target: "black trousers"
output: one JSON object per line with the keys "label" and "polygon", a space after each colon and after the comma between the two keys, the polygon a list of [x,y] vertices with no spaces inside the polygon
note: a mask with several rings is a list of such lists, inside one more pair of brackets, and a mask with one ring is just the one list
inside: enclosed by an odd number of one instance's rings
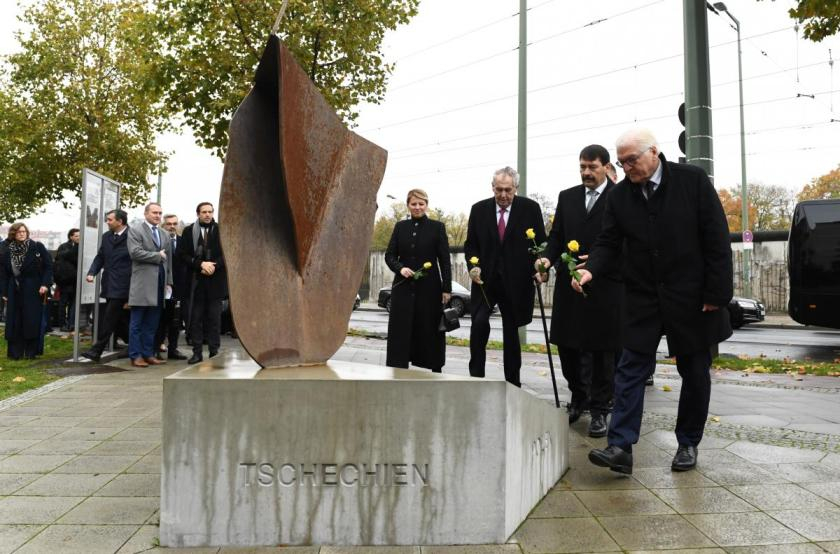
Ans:
{"label": "black trousers", "polygon": [[583,409],[589,409],[592,415],[607,415],[610,411],[610,406],[613,399],[615,362],[616,358],[614,351],[584,351],[577,349],[563,347],[558,349],[563,376],[567,380],[572,396],[571,403]]}
{"label": "black trousers", "polygon": [[470,375],[474,377],[485,377],[486,347],[490,333],[490,323],[491,307],[498,304],[502,316],[503,334],[503,348],[504,372],[506,381],[521,388],[520,376],[521,360],[521,353],[518,330],[514,316],[514,310],[508,295],[504,289],[501,278],[497,277],[492,281],[498,284],[492,288],[485,285],[486,303],[484,295],[471,298],[470,358],[469,365]]}
{"label": "black trousers", "polygon": [[[624,349],[615,373],[615,404],[610,422],[608,436],[608,444],[618,446],[627,451],[632,451],[632,445],[638,441],[642,417],[646,380],[655,368],[655,353],[642,353]],[[679,444],[689,446],[697,446],[702,439],[705,424],[708,414],[711,388],[710,369],[712,357],[710,352],[701,352],[696,354],[676,356],[677,368],[682,380],[675,433]]]}
{"label": "black trousers", "polygon": [[156,334],[155,341],[155,349],[157,352],[165,339],[168,340],[168,348],[170,352],[177,350],[181,324],[180,318],[176,316],[176,306],[178,301],[175,299],[167,299],[165,302]]}
{"label": "black trousers", "polygon": [[220,336],[222,299],[213,299],[208,296],[205,286],[198,284],[194,290],[190,310],[190,338],[192,342],[193,352],[200,355],[205,339],[211,353],[218,352],[220,345]]}
{"label": "black trousers", "polygon": [[123,308],[128,300],[127,298],[109,298],[106,303],[99,322],[98,335],[97,339],[90,350],[100,355],[107,348],[112,334],[121,338],[127,342],[128,340],[128,322],[130,315],[130,311]]}

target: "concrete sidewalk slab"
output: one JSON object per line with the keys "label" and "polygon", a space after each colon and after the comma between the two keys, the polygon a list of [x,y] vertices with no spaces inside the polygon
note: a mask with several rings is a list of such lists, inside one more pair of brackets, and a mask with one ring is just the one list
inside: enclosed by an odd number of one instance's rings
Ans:
{"label": "concrete sidewalk slab", "polygon": [[[633,475],[625,477],[591,465],[586,458],[590,448],[604,446],[605,440],[586,437],[587,415],[571,427],[571,468],[505,546],[382,549],[329,547],[245,549],[218,548],[183,550],[187,552],[271,552],[293,554],[388,554],[528,554],[532,552],[649,551],[718,552],[840,552],[840,450],[829,434],[811,433],[809,442],[791,426],[779,429],[727,424],[728,415],[721,415],[721,423],[710,422],[700,450],[698,470],[682,473],[670,472],[670,460],[676,446],[669,411],[679,395],[679,381],[670,378],[671,392],[648,388],[644,432],[634,452],[637,462]],[[174,363],[154,368],[90,376],[0,411],[8,424],[0,427],[0,552],[168,552],[156,546],[160,461],[160,394],[162,377],[186,366]],[[832,387],[788,388],[774,382],[737,384],[718,379],[713,386],[713,401],[733,416],[762,415],[764,410],[779,410],[770,416],[785,422],[810,415],[828,421],[839,400]],[[523,380],[526,390],[553,401],[544,355],[523,355]],[[384,342],[350,338],[335,358],[384,364]],[[446,372],[466,374],[467,352],[450,347]],[[501,353],[489,353],[488,377],[501,377]],[[790,448],[791,444],[812,444],[814,448]],[[569,398],[561,378],[562,398]],[[225,348],[236,347],[227,339]]]}

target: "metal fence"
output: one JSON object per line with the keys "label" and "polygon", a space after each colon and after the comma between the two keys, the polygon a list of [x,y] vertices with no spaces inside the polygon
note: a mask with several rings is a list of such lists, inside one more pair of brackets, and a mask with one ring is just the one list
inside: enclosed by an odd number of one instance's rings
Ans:
{"label": "metal fence", "polygon": [[[761,301],[769,312],[786,312],[789,294],[786,254],[784,259],[764,259],[754,255],[751,261],[751,297]],[[375,303],[380,288],[392,285],[393,274],[384,262],[384,252],[372,251],[370,255],[369,270],[366,281],[362,283],[363,299],[367,291],[367,299]],[[464,253],[451,253],[452,279],[469,289],[469,281]],[[743,251],[737,250],[732,252],[734,272],[734,288],[736,296],[744,296],[742,275],[740,271]],[[547,306],[551,306],[555,280],[552,276],[548,283],[542,285],[543,297]]]}

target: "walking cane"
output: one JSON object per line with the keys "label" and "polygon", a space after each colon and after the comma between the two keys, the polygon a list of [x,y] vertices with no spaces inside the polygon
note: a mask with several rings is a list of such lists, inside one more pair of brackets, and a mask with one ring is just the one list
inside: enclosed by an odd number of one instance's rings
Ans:
{"label": "walking cane", "polygon": [[550,369],[553,387],[556,408],[560,408],[560,405],[553,361],[545,315],[544,305],[541,290],[541,283],[537,283],[536,288],[540,307],[541,317]]}

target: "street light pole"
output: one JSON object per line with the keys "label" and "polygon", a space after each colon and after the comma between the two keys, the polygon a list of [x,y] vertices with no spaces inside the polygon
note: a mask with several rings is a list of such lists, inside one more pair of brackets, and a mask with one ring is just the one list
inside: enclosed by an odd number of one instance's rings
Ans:
{"label": "street light pole", "polygon": [[[518,83],[518,113],[517,168],[519,175],[518,195],[527,196],[527,0],[520,0],[519,20]],[[522,325],[519,329],[519,336],[520,344],[527,344],[527,327]]]}
{"label": "street light pole", "polygon": [[[734,23],[737,36],[739,87],[740,133],[741,163],[741,217],[742,239],[745,232],[749,230],[748,191],[746,171],[745,136],[744,109],[742,67],[742,57],[740,23],[738,19],[731,14],[723,2],[718,2],[713,5],[717,10],[725,13]],[[742,252],[742,291],[745,296],[751,296],[750,267],[751,251],[745,247]],[[746,246],[746,242],[741,244]]]}

